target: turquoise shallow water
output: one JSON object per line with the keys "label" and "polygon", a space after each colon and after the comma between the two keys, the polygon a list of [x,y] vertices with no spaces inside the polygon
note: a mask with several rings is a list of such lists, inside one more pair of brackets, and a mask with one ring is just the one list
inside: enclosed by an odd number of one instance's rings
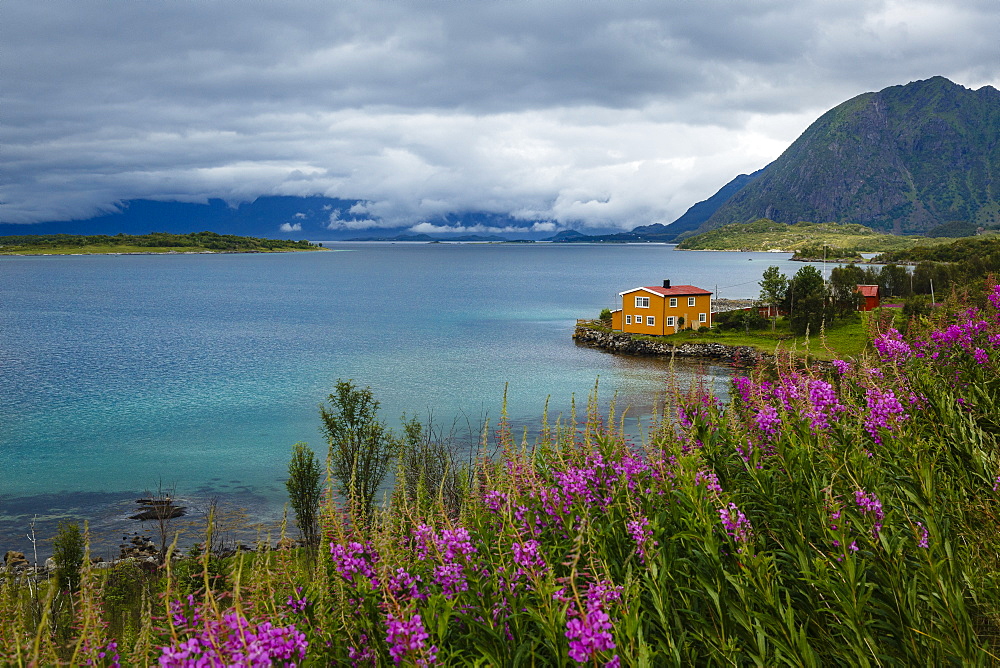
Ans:
{"label": "turquoise shallow water", "polygon": [[[604,399],[615,393],[640,416],[666,385],[668,370],[662,361],[617,357],[575,345],[570,338],[575,317],[593,317],[604,307],[614,307],[618,291],[667,279],[720,291],[723,298],[754,296],[762,269],[776,263],[789,275],[802,266],[778,254],[680,252],[661,245],[340,244],[335,252],[262,255],[0,257],[0,549],[25,549],[27,525],[37,515],[40,535],[48,535],[58,517],[90,518],[97,543],[111,545],[122,533],[140,528],[128,518],[138,494],[160,486],[172,489],[194,510],[204,509],[212,498],[249,508],[254,517],[269,521],[280,519],[289,446],[302,439],[322,451],[316,407],[340,377],[371,386],[390,425],[404,412],[476,433],[485,418],[495,424],[507,386],[509,414],[516,425],[536,425],[548,397],[551,415],[567,412],[573,395],[582,403],[598,378]],[[697,364],[680,369],[684,379],[706,373],[723,390],[727,369]]]}

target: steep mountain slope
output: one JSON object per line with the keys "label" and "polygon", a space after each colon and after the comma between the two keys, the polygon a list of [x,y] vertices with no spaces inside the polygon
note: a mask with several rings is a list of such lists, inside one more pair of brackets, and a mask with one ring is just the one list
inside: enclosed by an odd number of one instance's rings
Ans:
{"label": "steep mountain slope", "polygon": [[925,232],[948,221],[961,221],[984,227],[1000,222],[1000,91],[987,85],[973,92],[940,76],[857,96],[822,115],[776,160],[762,170],[758,177],[734,194],[698,230],[702,232],[732,223],[767,218],[786,223],[802,221],[858,223],[897,234]]}
{"label": "steep mountain slope", "polygon": [[737,192],[751,182],[765,170],[761,169],[751,174],[741,174],[728,183],[708,199],[695,203],[683,214],[667,226],[667,231],[679,237],[685,233],[692,233],[702,225],[728,200]]}

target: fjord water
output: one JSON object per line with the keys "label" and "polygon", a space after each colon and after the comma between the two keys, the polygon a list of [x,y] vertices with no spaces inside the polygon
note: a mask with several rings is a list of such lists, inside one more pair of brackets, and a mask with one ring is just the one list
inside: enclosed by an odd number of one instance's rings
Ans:
{"label": "fjord water", "polygon": [[[303,440],[323,454],[317,407],[339,378],[372,388],[390,425],[404,412],[471,435],[487,419],[495,426],[507,387],[508,412],[515,425],[537,425],[550,396],[549,416],[568,415],[572,396],[581,410],[598,377],[603,400],[617,393],[618,410],[632,404],[634,416],[647,414],[654,399],[665,391],[671,373],[663,360],[614,356],[573,344],[571,334],[576,317],[595,317],[602,307],[614,307],[618,291],[671,278],[675,284],[695,284],[730,298],[754,296],[762,269],[776,263],[790,276],[800,265],[779,254],[684,252],[662,245],[450,244],[327,243],[334,251],[278,254],[0,257],[0,549],[27,549],[26,531],[35,516],[40,536],[51,536],[58,518],[89,519],[96,544],[109,545],[139,524],[128,519],[138,494],[159,488],[172,491],[197,512],[214,499],[248,508],[257,520],[280,520],[290,445]],[[680,382],[703,377],[723,391],[728,369],[707,364],[678,364]]]}

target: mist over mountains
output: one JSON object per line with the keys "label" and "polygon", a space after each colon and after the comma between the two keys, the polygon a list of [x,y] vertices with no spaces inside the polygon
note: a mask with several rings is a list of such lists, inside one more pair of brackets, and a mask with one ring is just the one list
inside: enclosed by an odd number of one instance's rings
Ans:
{"label": "mist over mountains", "polygon": [[939,76],[856,96],[822,115],[774,161],[753,174],[739,175],[709,198],[695,204],[670,224],[655,222],[629,231],[587,229],[587,234],[546,220],[527,220],[508,214],[475,211],[451,214],[397,228],[383,228],[365,218],[363,201],[313,197],[271,196],[231,208],[220,200],[198,203],[137,200],[123,203],[120,210],[87,220],[0,226],[0,234],[51,233],[140,234],[158,231],[181,233],[209,230],[221,233],[299,239],[511,240],[524,239],[570,242],[620,241],[673,241],[732,223],[746,223],[763,217],[790,224],[800,221],[858,223],[896,234],[924,234],[944,225],[969,229],[1000,225],[1000,91],[988,85],[973,91]]}

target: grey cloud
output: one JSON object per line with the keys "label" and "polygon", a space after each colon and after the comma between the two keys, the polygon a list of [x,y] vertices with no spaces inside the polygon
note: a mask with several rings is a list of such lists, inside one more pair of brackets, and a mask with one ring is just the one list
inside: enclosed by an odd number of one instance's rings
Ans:
{"label": "grey cloud", "polygon": [[9,223],[87,217],[133,198],[242,201],[269,194],[332,196],[368,202],[348,224],[412,225],[429,217],[478,209],[581,226],[619,226],[668,221],[742,171],[751,171],[771,160],[822,111],[858,93],[941,74],[970,87],[1000,83],[995,37],[1000,30],[1000,9],[994,0],[910,0],[637,2],[557,0],[374,3],[366,1],[256,3],[177,1],[98,3],[8,0],[3,5],[4,48],[0,169],[0,217]]}

